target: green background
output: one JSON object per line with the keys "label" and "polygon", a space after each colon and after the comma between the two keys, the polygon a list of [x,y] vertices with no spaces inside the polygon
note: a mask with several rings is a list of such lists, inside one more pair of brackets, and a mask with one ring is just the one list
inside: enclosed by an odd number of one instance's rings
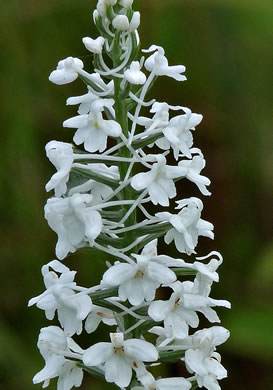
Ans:
{"label": "green background", "polygon": [[[220,271],[220,284],[214,285],[212,294],[214,298],[231,300],[232,310],[218,309],[223,325],[231,331],[231,338],[220,350],[224,365],[229,371],[229,378],[221,382],[222,389],[270,389],[269,358],[272,353],[272,306],[270,300],[270,289],[272,285],[272,271],[273,247],[271,235],[272,153],[271,118],[272,76],[272,3],[268,0],[135,0],[135,10],[141,10],[142,22],[139,30],[143,48],[148,48],[152,43],[164,46],[170,65],[185,64],[188,81],[180,83],[168,78],[161,78],[153,91],[153,97],[171,104],[186,106],[205,116],[195,133],[195,146],[201,148],[207,161],[205,173],[211,180],[212,197],[204,200],[203,218],[215,224],[215,241],[201,239],[197,251],[201,255],[211,250],[218,250],[225,256]],[[52,139],[70,141],[74,131],[62,128],[62,121],[75,115],[75,110],[65,105],[66,98],[86,92],[81,82],[59,87],[48,82],[48,74],[55,68],[57,61],[71,55],[82,58],[91,71],[91,60],[81,42],[83,36],[97,37],[92,20],[92,11],[97,2],[90,0],[51,0],[45,1],[23,0],[2,0],[0,4],[1,132],[1,164],[0,168],[1,198],[1,274],[0,295],[1,303],[0,326],[0,390],[39,389],[40,385],[32,385],[31,377],[43,367],[43,361],[35,347],[40,327],[51,325],[40,310],[27,307],[28,299],[41,293],[44,289],[40,273],[41,266],[54,258],[55,235],[49,228],[43,217],[43,206],[47,198],[44,187],[54,170],[45,157],[44,144]],[[104,259],[83,251],[66,259],[67,266],[79,271],[78,282],[88,286],[98,282],[105,266]],[[82,389],[99,389],[113,387],[86,377]],[[194,186],[184,187],[179,187],[180,197],[199,196]],[[81,340],[88,346],[102,338],[101,332]],[[180,366],[176,366],[171,375],[179,375]],[[56,389],[55,380],[48,388]],[[210,326],[203,320],[203,326]]]}

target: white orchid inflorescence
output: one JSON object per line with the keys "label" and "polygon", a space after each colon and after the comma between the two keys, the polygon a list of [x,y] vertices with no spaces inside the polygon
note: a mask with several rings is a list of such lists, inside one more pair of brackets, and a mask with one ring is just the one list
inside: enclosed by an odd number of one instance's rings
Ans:
{"label": "white orchid inflorescence", "polygon": [[[219,325],[195,331],[199,324],[200,312],[210,324],[221,322],[215,310],[216,306],[231,307],[228,301],[210,298],[212,283],[219,280],[217,269],[222,262],[221,254],[214,251],[205,256],[187,261],[158,253],[158,238],[162,238],[167,246],[173,242],[178,252],[184,256],[195,256],[199,237],[204,236],[213,239],[213,225],[201,218],[203,203],[197,196],[179,200],[177,181],[187,179],[194,183],[203,195],[208,196],[210,180],[201,174],[205,161],[202,152],[193,146],[193,132],[202,119],[202,115],[194,113],[188,108],[154,100],[146,101],[146,96],[156,78],[164,76],[180,81],[186,80],[184,65],[170,66],[162,47],[153,45],[139,58],[140,43],[137,29],[140,22],[140,14],[132,9],[133,0],[99,0],[92,17],[100,35],[96,38],[85,37],[82,42],[93,58],[94,73],[88,73],[80,59],[71,57],[62,60],[48,78],[55,84],[68,84],[80,77],[87,89],[85,94],[67,99],[67,105],[78,105],[78,115],[64,121],[63,126],[76,130],[73,138],[74,144],[51,140],[46,146],[47,155],[57,171],[46,185],[46,190],[55,192],[45,205],[45,216],[50,227],[57,233],[56,259],[41,268],[46,290],[40,295],[30,300],[29,305],[37,305],[50,321],[57,315],[60,326],[51,326],[41,329],[38,346],[45,361],[45,367],[35,375],[33,381],[46,387],[52,378],[58,378],[58,390],[67,390],[81,385],[84,371],[100,377],[122,389],[147,390],[186,390],[204,387],[209,390],[221,389],[217,381],[227,376],[216,347],[226,341],[230,333]],[[87,247],[104,252],[109,256],[108,267],[97,286],[79,287],[74,280],[76,274],[61,262],[68,254]],[[110,339],[81,347],[71,338],[85,331],[92,334],[102,322],[110,327]],[[156,378],[152,367],[164,363],[182,362],[189,373],[187,377]],[[155,214],[148,207],[150,202],[159,208]],[[157,293],[159,287],[163,295],[161,300]]]}

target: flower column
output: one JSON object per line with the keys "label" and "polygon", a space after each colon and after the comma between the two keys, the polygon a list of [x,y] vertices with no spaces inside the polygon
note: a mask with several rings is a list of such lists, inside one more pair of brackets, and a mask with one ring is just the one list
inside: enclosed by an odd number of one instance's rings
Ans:
{"label": "flower column", "polygon": [[[87,88],[85,95],[68,98],[67,105],[79,105],[78,115],[68,119],[63,123],[63,127],[76,129],[73,139],[74,145],[56,141],[49,142],[46,147],[47,156],[57,170],[45,187],[54,193],[45,206],[45,215],[50,227],[58,234],[55,259],[41,268],[46,289],[42,294],[30,300],[29,305],[35,305],[44,311],[47,319],[52,320],[56,313],[60,325],[41,329],[38,345],[46,365],[33,379],[34,383],[44,382],[46,388],[51,378],[58,378],[58,390],[67,390],[81,385],[84,371],[113,383],[120,389],[149,390],[186,390],[204,386],[209,390],[220,390],[218,380],[227,376],[216,348],[228,338],[230,332],[218,325],[192,333],[199,325],[199,312],[211,323],[221,322],[213,307],[231,307],[228,301],[210,298],[212,283],[219,280],[217,269],[222,262],[221,254],[214,251],[206,256],[191,258],[189,262],[157,253],[158,238],[162,237],[167,245],[173,242],[177,250],[185,256],[195,256],[199,237],[204,236],[213,239],[213,225],[201,218],[203,203],[198,197],[177,199],[176,181],[187,179],[194,183],[203,195],[208,196],[210,179],[200,174],[206,163],[201,150],[193,146],[193,132],[202,119],[202,115],[193,113],[186,107],[170,105],[166,102],[146,101],[146,96],[155,80],[162,75],[183,82],[185,66],[169,66],[163,47],[154,45],[143,51],[147,56],[138,57],[140,45],[137,29],[140,22],[140,14],[132,9],[133,0],[99,0],[93,18],[100,35],[96,38],[84,37],[83,44],[93,56],[94,73],[88,73],[80,59],[71,57],[61,60],[49,78],[55,84],[67,84],[81,77]],[[108,268],[97,286],[86,287],[78,286],[74,280],[76,274],[59,261],[80,248],[94,248],[109,254]],[[186,378],[154,378],[152,365],[182,361],[190,375]],[[109,327],[109,340],[81,347],[72,339],[84,330],[89,333],[96,331],[102,321]],[[157,300],[157,289],[166,287],[173,291],[168,300]],[[159,208],[152,216],[145,207],[150,201]],[[168,164],[170,154],[174,156],[175,165]]]}

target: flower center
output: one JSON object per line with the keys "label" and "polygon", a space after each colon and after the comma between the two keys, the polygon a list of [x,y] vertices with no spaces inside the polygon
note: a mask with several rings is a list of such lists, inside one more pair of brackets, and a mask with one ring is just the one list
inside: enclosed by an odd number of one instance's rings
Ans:
{"label": "flower center", "polygon": [[99,125],[97,120],[96,120],[93,122],[93,126],[98,129],[99,129]]}
{"label": "flower center", "polygon": [[142,270],[138,270],[135,275],[135,278],[143,278],[144,276],[144,271]]}
{"label": "flower center", "polygon": [[124,347],[122,346],[118,347],[114,347],[113,349],[115,354],[119,356],[123,355],[124,353]]}
{"label": "flower center", "polygon": [[173,310],[176,311],[179,307],[182,300],[182,298],[181,297],[177,297],[175,301]]}

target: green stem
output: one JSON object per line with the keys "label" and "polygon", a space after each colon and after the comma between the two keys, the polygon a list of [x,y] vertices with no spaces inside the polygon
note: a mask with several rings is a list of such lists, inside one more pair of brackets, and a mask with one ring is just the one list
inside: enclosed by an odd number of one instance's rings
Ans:
{"label": "green stem", "polygon": [[185,351],[161,351],[163,352],[159,352],[159,357],[158,361],[163,363],[164,362],[174,362],[179,360],[185,356]]}
{"label": "green stem", "polygon": [[[115,101],[115,105],[116,121],[121,125],[122,131],[126,138],[128,138],[128,118],[127,114],[128,112],[126,103],[125,98],[120,96],[122,92],[120,86],[121,80],[116,78],[114,81],[115,89],[115,93],[114,97]],[[135,199],[135,192],[131,186],[126,186],[121,192],[122,199]],[[133,241],[136,239],[135,234],[132,230],[124,234],[124,247],[129,245]],[[125,228],[133,225],[137,223],[136,214],[136,209],[130,215],[125,222]],[[120,178],[122,182],[126,175],[127,171],[129,167],[129,163],[125,162],[119,165],[120,173]],[[119,157],[124,157],[128,158],[132,157],[129,149],[125,145],[119,149],[118,154]],[[129,210],[130,206],[124,206],[125,213]]]}

